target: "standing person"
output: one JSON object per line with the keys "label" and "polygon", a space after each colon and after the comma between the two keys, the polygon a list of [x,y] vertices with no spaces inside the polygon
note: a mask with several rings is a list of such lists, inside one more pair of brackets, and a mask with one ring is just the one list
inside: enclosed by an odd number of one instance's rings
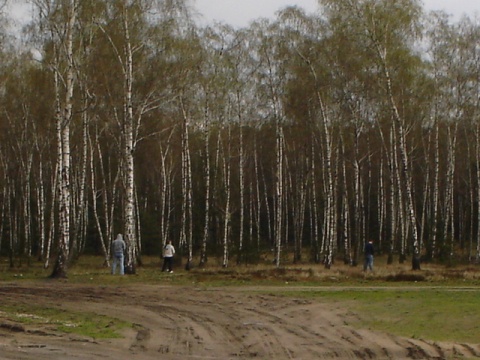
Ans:
{"label": "standing person", "polygon": [[172,243],[169,239],[163,249],[163,256],[164,260],[162,270],[162,272],[167,271],[171,273],[173,273],[173,257],[175,253],[175,249]]}
{"label": "standing person", "polygon": [[112,264],[112,274],[115,275],[116,271],[117,263],[118,263],[120,271],[120,275],[124,275],[124,254],[126,247],[126,245],[123,239],[123,235],[122,234],[118,234],[116,239],[112,242],[112,251],[113,255]]}
{"label": "standing person", "polygon": [[371,240],[369,240],[367,244],[366,243],[364,251],[365,254],[364,271],[368,270],[367,269],[367,268],[371,270],[369,271],[373,271],[373,264],[374,250],[373,241]]}

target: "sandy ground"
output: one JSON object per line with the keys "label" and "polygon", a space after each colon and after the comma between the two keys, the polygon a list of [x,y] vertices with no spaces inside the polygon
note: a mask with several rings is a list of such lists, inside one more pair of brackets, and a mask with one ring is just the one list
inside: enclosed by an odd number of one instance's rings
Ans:
{"label": "sandy ground", "polygon": [[267,295],[262,292],[244,292],[245,288],[226,288],[202,289],[195,287],[184,287],[153,285],[124,285],[104,287],[52,282],[41,284],[0,284],[0,298],[2,303],[21,302],[41,304],[60,309],[80,310],[121,319],[136,324],[133,328],[125,331],[123,340],[95,340],[67,334],[59,334],[46,327],[11,324],[0,316],[0,359],[36,360],[75,359],[257,359],[469,359],[480,358],[480,344],[460,344],[436,343],[393,336],[364,329],[356,329],[349,325],[354,315],[339,304],[326,304],[308,300],[280,297],[273,291]]}

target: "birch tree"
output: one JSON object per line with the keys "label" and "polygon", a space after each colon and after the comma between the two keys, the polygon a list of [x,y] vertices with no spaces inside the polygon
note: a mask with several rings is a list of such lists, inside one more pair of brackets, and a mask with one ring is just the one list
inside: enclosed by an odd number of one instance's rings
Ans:
{"label": "birch tree", "polygon": [[316,62],[323,57],[317,53],[313,61],[313,54],[307,54],[297,51],[297,53],[305,63],[313,80],[315,99],[318,114],[316,115],[315,124],[318,130],[319,135],[315,142],[321,142],[320,146],[323,150],[322,155],[323,166],[325,207],[324,208],[324,222],[323,239],[321,249],[323,256],[323,262],[326,268],[330,268],[333,264],[333,260],[337,234],[336,211],[336,201],[335,197],[336,191],[336,178],[333,160],[334,153],[333,130],[333,121],[332,116],[333,112],[326,100],[326,94],[322,90],[323,86],[323,82],[327,82],[328,77],[323,78],[317,74],[323,68]]}
{"label": "birch tree", "polygon": [[[446,14],[436,13],[431,16],[431,27],[428,33],[430,43],[429,51],[436,90],[432,110],[432,119],[436,134],[435,143],[435,158],[434,209],[433,219],[434,224],[431,248],[432,257],[440,256],[450,259],[454,258],[455,238],[458,233],[460,237],[466,236],[465,231],[455,228],[461,224],[459,219],[462,209],[456,200],[455,191],[458,186],[455,182],[456,175],[459,166],[457,159],[460,127],[471,126],[471,134],[477,134],[476,122],[478,118],[476,107],[478,103],[478,80],[475,74],[479,59],[479,50],[476,44],[479,34],[478,26],[465,19],[457,24],[450,24]],[[443,195],[440,197],[440,159],[445,160],[444,165],[446,172]],[[437,222],[438,213],[442,213],[443,229],[438,229]],[[443,129],[445,135],[442,147],[439,137],[439,133]],[[437,235],[439,231],[441,243],[437,243]],[[439,206],[442,198],[444,206]],[[473,162],[477,162],[477,156]],[[440,155],[445,152],[445,156]]]}
{"label": "birch tree", "polygon": [[[461,251],[480,259],[479,225],[480,150],[478,70],[479,66],[478,23],[468,18],[454,24],[443,14],[435,14],[424,24],[418,0],[321,0],[322,12],[310,16],[297,7],[285,8],[274,21],[261,20],[240,31],[221,24],[199,30],[191,19],[187,0],[116,0],[112,1],[30,0],[36,15],[27,39],[40,50],[36,58],[13,47],[4,28],[0,35],[0,73],[1,107],[0,177],[3,182],[0,231],[2,252],[9,251],[11,265],[31,256],[34,249],[48,268],[51,254],[58,255],[52,276],[66,277],[69,263],[86,248],[98,247],[106,266],[110,255],[109,244],[117,232],[123,232],[128,243],[127,272],[133,273],[143,251],[156,252],[169,236],[178,245],[179,255],[186,255],[188,269],[198,254],[201,266],[215,253],[227,267],[236,254],[238,264],[268,254],[279,268],[293,251],[293,262],[300,262],[308,245],[313,261],[331,268],[339,250],[348,264],[355,264],[367,238],[374,237],[391,264],[396,254],[403,263],[411,254],[413,270],[424,250],[435,261],[454,260]],[[422,25],[428,25],[426,42],[421,37]]]}
{"label": "birch tree", "polygon": [[[137,260],[139,255],[140,243],[138,204],[136,203],[135,154],[138,143],[142,138],[142,121],[146,114],[158,109],[161,104],[160,79],[154,78],[148,80],[139,76],[139,69],[147,70],[148,66],[143,68],[148,58],[146,49],[151,50],[150,43],[154,44],[156,39],[147,39],[148,30],[152,28],[150,20],[160,21],[166,26],[163,34],[167,40],[173,32],[178,30],[178,12],[184,11],[182,1],[159,3],[147,0],[142,1],[119,0],[111,4],[104,23],[98,21],[97,24],[107,40],[110,47],[111,55],[116,61],[116,69],[120,69],[122,76],[122,86],[121,91],[110,85],[114,92],[110,95],[118,96],[122,100],[114,103],[111,113],[116,121],[119,131],[118,144],[121,157],[121,176],[123,187],[122,199],[123,225],[127,245],[126,268],[127,273],[135,273]],[[151,13],[153,18],[148,18]],[[156,34],[153,28],[152,34]]]}
{"label": "birch tree", "polygon": [[285,209],[284,205],[285,197],[285,176],[284,172],[285,158],[285,147],[284,126],[285,116],[280,94],[280,89],[284,86],[282,82],[284,78],[285,70],[278,58],[283,51],[275,34],[276,28],[273,26],[269,28],[267,24],[259,24],[259,28],[257,49],[261,64],[261,68],[257,73],[260,88],[265,96],[266,106],[262,109],[274,124],[275,142],[274,181],[273,188],[274,210],[273,217],[275,265],[279,267],[281,263],[282,247],[285,237],[284,229],[285,219]]}
{"label": "birch tree", "polygon": [[400,89],[397,83],[399,64],[403,62],[411,64],[415,59],[409,56],[399,56],[417,36],[420,13],[421,9],[417,1],[406,0],[390,1],[391,2],[372,0],[347,0],[343,1],[323,1],[329,12],[330,19],[337,19],[342,23],[360,30],[355,33],[364,38],[362,42],[366,44],[365,55],[371,56],[380,72],[377,78],[378,84],[383,90],[383,100],[390,109],[390,115],[395,126],[394,131],[398,133],[397,144],[401,160],[401,185],[405,195],[409,225],[411,232],[411,245],[414,249],[418,244],[417,214],[414,198],[414,191],[412,182],[411,163],[407,138],[407,133],[409,126],[405,115],[401,113],[399,105],[400,97]]}
{"label": "birch tree", "polygon": [[51,0],[32,0],[39,20],[40,28],[51,42],[53,51],[50,57],[44,60],[51,62],[46,64],[52,70],[55,93],[54,107],[57,147],[58,177],[59,185],[58,189],[59,219],[58,253],[51,277],[57,278],[66,277],[68,269],[71,240],[70,236],[71,226],[71,206],[72,202],[71,175],[70,130],[73,114],[73,99],[76,80],[75,71],[74,48],[74,40],[76,28],[77,10],[78,3],[74,0],[63,1]]}

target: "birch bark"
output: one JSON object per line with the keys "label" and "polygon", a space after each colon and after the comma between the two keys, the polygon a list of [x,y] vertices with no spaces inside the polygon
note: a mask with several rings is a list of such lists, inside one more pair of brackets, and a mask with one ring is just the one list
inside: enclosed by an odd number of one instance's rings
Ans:
{"label": "birch bark", "polygon": [[227,124],[228,131],[226,150],[224,151],[223,164],[223,174],[225,194],[225,208],[224,212],[223,237],[223,260],[222,264],[224,268],[228,267],[229,261],[229,240],[231,231],[231,166],[230,162],[231,154],[231,126]]}
{"label": "birch bark", "polygon": [[[476,158],[476,163],[477,193],[477,202],[480,203],[480,121],[478,121],[475,130],[475,136]],[[477,226],[477,233],[476,256],[476,263],[480,262],[480,226]],[[477,223],[480,224],[480,210],[477,210]]]}
{"label": "birch bark", "polygon": [[237,103],[237,115],[239,123],[239,178],[240,200],[240,222],[239,237],[238,252],[237,263],[240,264],[243,257],[244,243],[245,204],[245,174],[244,176],[245,161],[244,148],[243,119],[241,107],[241,96],[240,91],[237,91],[236,97]]}
{"label": "birch bark", "polygon": [[190,269],[193,257],[193,253],[192,234],[193,230],[192,225],[193,220],[192,217],[192,171],[191,167],[190,144],[189,136],[190,126],[189,127],[190,120],[182,100],[181,107],[183,116],[182,127],[182,195],[183,199],[182,204],[182,212],[181,225],[180,246],[187,249],[187,261],[186,268]]}
{"label": "birch bark", "polygon": [[[57,113],[56,124],[58,147],[57,147],[59,163],[59,218],[60,231],[58,245],[58,254],[51,277],[54,278],[63,278],[67,277],[70,248],[70,223],[71,201],[70,166],[70,123],[72,118],[73,108],[73,99],[75,80],[73,49],[73,41],[74,29],[76,21],[76,8],[77,4],[75,0],[69,0],[67,9],[68,17],[66,23],[66,34],[64,46],[66,50],[66,54],[65,87],[63,109]],[[58,99],[60,98],[59,87],[57,86]],[[58,65],[54,69],[61,69]],[[52,23],[52,32],[55,26]],[[60,103],[57,108],[60,110]],[[54,76],[60,76],[59,73]]]}
{"label": "birch bark", "polygon": [[127,252],[125,260],[125,272],[131,274],[136,274],[137,242],[135,227],[135,210],[134,187],[135,183],[134,174],[134,119],[132,98],[133,96],[133,52],[130,37],[130,27],[128,14],[126,6],[123,7],[123,28],[125,40],[124,51],[125,66],[124,71],[124,115],[123,132],[124,144],[123,153],[125,170],[124,175],[125,192],[124,203],[125,238],[127,245]]}
{"label": "birch bark", "polygon": [[[211,173],[210,164],[210,118],[209,105],[207,100],[204,111],[204,129],[203,133],[204,143],[204,162],[205,166],[204,170],[205,194],[205,211],[203,233],[200,255],[200,266],[204,266],[207,261],[207,243],[209,238],[210,222],[210,202],[211,182],[210,171]],[[207,97],[208,99],[208,91],[206,91]]]}

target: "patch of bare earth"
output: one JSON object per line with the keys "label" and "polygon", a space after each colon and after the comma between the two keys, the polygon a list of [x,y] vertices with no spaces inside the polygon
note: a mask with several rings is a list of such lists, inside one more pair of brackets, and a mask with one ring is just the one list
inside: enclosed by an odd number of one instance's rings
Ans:
{"label": "patch of bare earth", "polygon": [[74,285],[66,283],[46,283],[42,285],[7,284],[0,287],[0,298],[3,303],[33,303],[54,308],[88,312],[120,319],[133,323],[134,327],[125,331],[123,339],[107,340],[98,340],[58,333],[46,326],[39,327],[13,324],[0,317],[0,358],[22,360],[89,359],[295,359],[417,359],[480,358],[480,345],[437,343],[393,336],[364,329],[359,330],[349,326],[348,309],[335,305],[278,296],[243,291],[245,288],[219,288],[206,290],[194,287],[186,287],[146,285],[109,287]]}

